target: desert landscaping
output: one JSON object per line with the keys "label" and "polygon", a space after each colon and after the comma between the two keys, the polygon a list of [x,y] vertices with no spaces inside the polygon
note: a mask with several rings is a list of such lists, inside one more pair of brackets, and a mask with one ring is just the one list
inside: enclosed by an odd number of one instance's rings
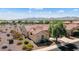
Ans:
{"label": "desert landscaping", "polygon": [[[79,36],[78,32],[79,22],[77,21],[65,21],[63,22],[63,26],[65,26],[66,30],[66,31],[62,26],[63,30],[59,29],[62,31],[59,31],[63,34],[61,34],[58,32],[55,32],[60,34],[55,34],[54,33],[56,30],[55,28],[54,32],[52,32],[53,29],[51,28],[54,28],[49,25],[53,25],[51,26],[55,25],[53,24],[54,25],[50,24],[50,21],[46,21],[48,22],[44,23],[41,21],[41,23],[37,23],[37,24],[33,22],[22,23],[22,21],[16,21],[18,22],[14,21],[9,21],[5,22],[1,21],[0,26],[0,51],[39,51],[37,50],[42,51],[48,51],[46,50],[51,51],[57,50],[58,46],[57,48],[58,44],[62,44],[59,46],[65,46],[63,45],[74,43],[79,41],[78,38],[78,34]],[[57,21],[58,23],[62,21]],[[51,21],[51,22],[55,22],[53,21]]]}

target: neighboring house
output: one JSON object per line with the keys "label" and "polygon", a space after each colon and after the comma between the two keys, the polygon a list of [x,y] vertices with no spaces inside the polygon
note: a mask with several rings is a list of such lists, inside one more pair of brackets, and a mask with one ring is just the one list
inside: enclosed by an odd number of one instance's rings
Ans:
{"label": "neighboring house", "polygon": [[40,42],[42,40],[49,39],[49,38],[48,25],[42,25],[44,24],[40,25],[36,24],[37,25],[29,25],[25,27],[28,32],[29,38],[31,39],[36,43]]}
{"label": "neighboring house", "polygon": [[77,20],[71,20],[73,21],[69,20],[71,21],[65,21],[64,24],[65,25],[67,30],[73,30],[75,28],[79,28],[79,21]]}
{"label": "neighboring house", "polygon": [[71,20],[73,21],[69,20],[71,21],[65,21],[64,24],[66,27],[66,31],[67,29],[68,33],[70,36],[78,34],[78,32],[75,33],[77,34],[74,34],[76,30],[77,31],[79,28],[79,21],[77,20]]}

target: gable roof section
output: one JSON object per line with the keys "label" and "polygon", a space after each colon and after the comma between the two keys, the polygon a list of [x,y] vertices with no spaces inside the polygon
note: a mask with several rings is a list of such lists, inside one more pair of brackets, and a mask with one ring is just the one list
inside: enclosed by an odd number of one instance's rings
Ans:
{"label": "gable roof section", "polygon": [[32,32],[32,34],[36,34],[42,31],[48,30],[48,28],[49,26],[45,24],[36,24],[34,25],[29,25],[25,26],[25,27],[28,32]]}

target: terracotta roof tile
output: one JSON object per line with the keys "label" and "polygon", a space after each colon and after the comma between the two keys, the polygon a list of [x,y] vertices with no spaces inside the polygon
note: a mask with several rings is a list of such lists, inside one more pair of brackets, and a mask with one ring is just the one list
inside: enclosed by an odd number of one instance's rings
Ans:
{"label": "terracotta roof tile", "polygon": [[79,26],[78,24],[74,23],[66,25],[66,29],[71,30]]}
{"label": "terracotta roof tile", "polygon": [[34,25],[28,25],[25,27],[28,32],[33,32],[31,33],[36,34],[42,31],[47,30],[48,30],[48,25],[43,24],[45,25],[41,24],[43,25],[40,24],[36,24]]}

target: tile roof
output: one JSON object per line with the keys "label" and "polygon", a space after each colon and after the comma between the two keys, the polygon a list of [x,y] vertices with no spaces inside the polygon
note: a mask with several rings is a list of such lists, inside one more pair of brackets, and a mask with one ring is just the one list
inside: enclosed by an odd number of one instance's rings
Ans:
{"label": "tile roof", "polygon": [[79,27],[79,25],[75,23],[70,24],[66,25],[66,29],[71,30],[75,28]]}
{"label": "tile roof", "polygon": [[36,34],[42,31],[47,30],[48,30],[48,25],[44,24],[36,24],[34,25],[29,25],[25,26],[25,27],[28,32],[33,32],[31,33]]}

